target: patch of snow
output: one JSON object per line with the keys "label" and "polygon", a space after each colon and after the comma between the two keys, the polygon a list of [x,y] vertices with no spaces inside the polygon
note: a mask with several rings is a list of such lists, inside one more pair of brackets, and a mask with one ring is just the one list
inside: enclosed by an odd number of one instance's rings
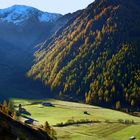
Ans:
{"label": "patch of snow", "polygon": [[59,18],[61,16],[58,14],[53,14],[45,12],[43,12],[37,9],[32,7],[19,5],[17,5],[4,9],[0,10],[0,21],[5,22],[12,23],[17,25],[21,24],[30,18],[34,16],[41,22],[50,22],[55,20]]}
{"label": "patch of snow", "polygon": [[48,13],[46,11],[46,13],[42,13],[38,18],[40,22],[48,22],[57,20],[60,16],[61,15]]}

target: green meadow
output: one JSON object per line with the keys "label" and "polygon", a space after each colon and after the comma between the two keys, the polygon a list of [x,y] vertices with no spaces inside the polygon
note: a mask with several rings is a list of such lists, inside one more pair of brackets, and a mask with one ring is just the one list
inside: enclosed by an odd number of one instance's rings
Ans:
{"label": "green meadow", "polygon": [[[58,140],[130,140],[128,139],[132,136],[136,136],[136,140],[140,140],[140,118],[129,115],[121,112],[95,106],[88,105],[79,103],[69,102],[51,99],[41,100],[36,100],[16,99],[12,99],[16,107],[17,106],[22,103],[22,107],[26,109],[31,115],[26,115],[26,116],[35,120],[39,121],[40,124],[44,124],[47,120],[51,126],[52,124],[57,133]],[[91,123],[79,124],[71,125],[63,127],[54,127],[53,125],[55,125],[59,123],[64,123],[71,119],[77,121],[83,119],[93,120],[97,120],[101,122],[99,123]],[[133,121],[135,123],[133,124],[128,124],[120,123],[119,120],[129,121]],[[42,103],[50,103],[55,107],[47,106],[43,106]],[[83,113],[88,111],[88,114]],[[36,104],[32,104],[35,103],[36,101]]]}

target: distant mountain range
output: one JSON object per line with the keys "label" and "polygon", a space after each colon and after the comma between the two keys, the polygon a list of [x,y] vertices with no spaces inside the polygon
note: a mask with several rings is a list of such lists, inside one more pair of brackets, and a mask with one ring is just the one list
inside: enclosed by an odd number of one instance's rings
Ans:
{"label": "distant mountain range", "polygon": [[14,5],[14,6],[4,9],[0,10],[0,21],[3,22],[8,23],[12,23],[18,25],[26,24],[25,23],[26,21],[31,19],[32,17],[34,20],[38,20],[40,22],[53,22],[57,20],[57,19],[63,15],[59,14],[55,14],[46,12],[43,12],[35,8],[27,6],[18,5]]}
{"label": "distant mountain range", "polygon": [[82,100],[90,104],[94,104],[104,106],[112,107],[118,109],[123,108],[136,109],[140,107],[140,35],[140,2],[136,0],[96,0],[85,9],[79,12],[77,16],[72,19],[55,34],[51,38],[40,45],[39,50],[35,54],[36,57],[35,62],[28,74],[29,77],[33,77],[33,79],[40,80],[47,86],[51,87],[52,93],[55,97],[66,98],[70,99],[71,98],[78,100]]}
{"label": "distant mountain range", "polygon": [[[20,5],[16,5],[5,9],[0,10],[0,38],[9,42],[15,45],[19,44],[26,45],[26,44],[31,45],[36,41],[36,43],[40,43],[40,39],[46,39],[50,34],[51,36],[51,30],[53,27],[55,23],[62,15],[60,14],[55,14],[44,12],[41,11],[32,7],[24,6]],[[28,39],[28,43],[27,42]]]}

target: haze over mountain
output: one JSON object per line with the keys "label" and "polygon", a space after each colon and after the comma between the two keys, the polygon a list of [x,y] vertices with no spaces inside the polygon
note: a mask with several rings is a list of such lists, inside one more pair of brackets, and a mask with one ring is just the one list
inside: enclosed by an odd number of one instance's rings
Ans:
{"label": "haze over mountain", "polygon": [[41,44],[39,50],[35,54],[36,58],[35,63],[27,74],[37,80],[41,80],[45,85],[51,87],[54,95],[57,97],[70,98],[83,100],[87,103],[118,108],[122,107],[129,108],[140,108],[140,49],[139,45],[140,37],[140,2],[136,0],[97,0],[91,4],[78,15],[70,21],[50,39]]}
{"label": "haze over mountain", "polygon": [[0,59],[2,60],[0,64],[1,69],[0,70],[0,89],[1,95],[5,98],[10,96],[11,97],[24,97],[28,96],[28,95],[33,98],[32,93],[36,96],[41,97],[42,93],[42,89],[46,89],[45,88],[42,84],[38,86],[33,81],[29,79],[25,76],[27,71],[31,65],[33,61],[33,54],[36,49],[36,45],[41,42],[48,38],[53,34],[70,19],[73,17],[71,13],[63,17],[61,14],[58,14],[43,12],[35,8],[21,5],[15,5],[13,6],[5,9],[1,9],[0,12]]}

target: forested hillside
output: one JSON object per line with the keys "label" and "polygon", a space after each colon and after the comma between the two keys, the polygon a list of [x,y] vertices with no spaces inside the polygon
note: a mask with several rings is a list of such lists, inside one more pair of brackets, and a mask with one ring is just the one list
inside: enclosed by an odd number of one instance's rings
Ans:
{"label": "forested hillside", "polygon": [[140,108],[140,46],[140,2],[137,0],[97,0],[94,2],[85,9],[79,13],[76,17],[72,19],[50,39],[41,44],[39,50],[35,54],[36,57],[35,62],[28,74],[29,77],[33,77],[34,79],[43,81],[44,84],[52,88],[52,95],[59,97],[73,97],[74,99],[83,100],[87,103],[92,104],[111,107],[115,107],[116,109],[127,108],[135,109]]}

